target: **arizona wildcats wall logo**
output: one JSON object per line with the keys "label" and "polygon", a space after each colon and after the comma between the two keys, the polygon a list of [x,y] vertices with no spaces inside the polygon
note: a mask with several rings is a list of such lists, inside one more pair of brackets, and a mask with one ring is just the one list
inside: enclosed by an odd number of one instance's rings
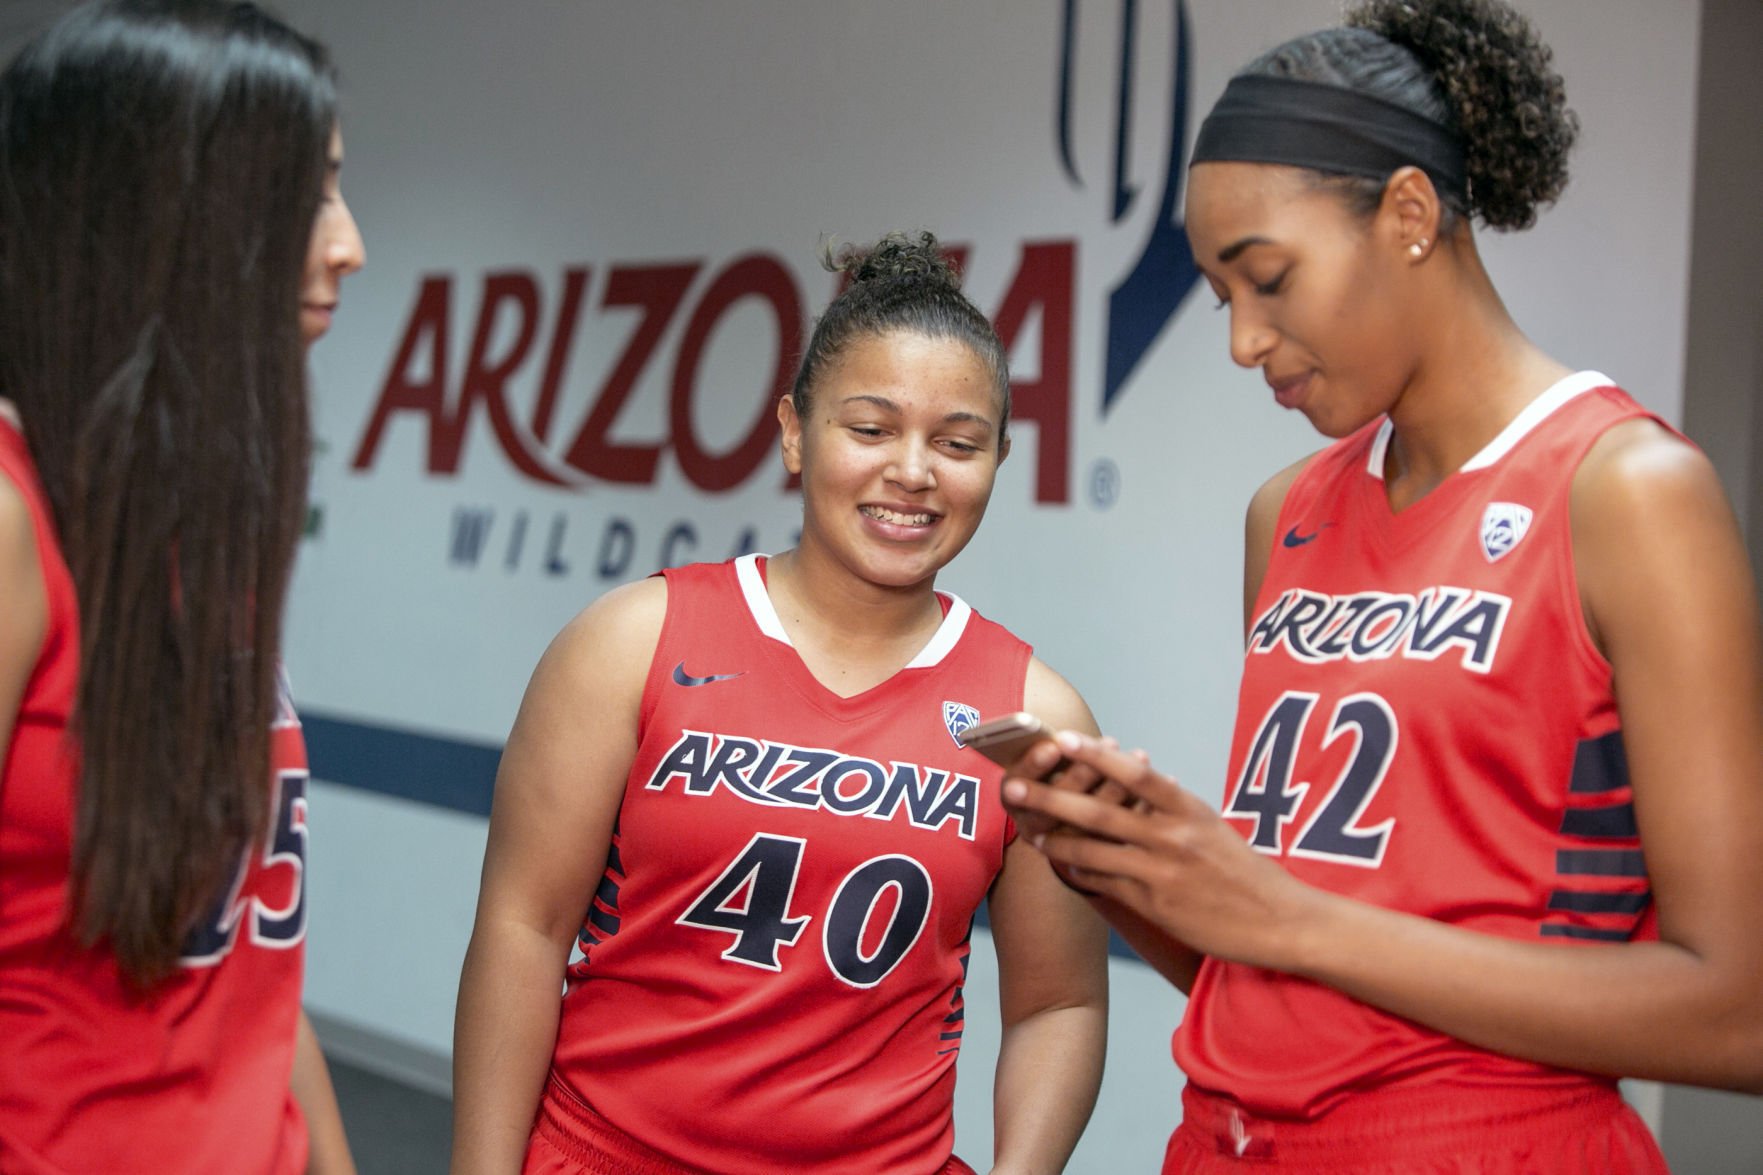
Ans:
{"label": "arizona wildcats wall logo", "polygon": [[943,720],[948,731],[958,747],[963,745],[961,736],[979,722],[980,718],[978,711],[969,705],[952,701],[944,701],[942,708]]}
{"label": "arizona wildcats wall logo", "polygon": [[[1105,415],[1125,389],[1126,384],[1187,295],[1200,285],[1200,272],[1192,254],[1181,217],[1184,145],[1189,125],[1192,51],[1186,2],[1173,0],[1173,66],[1167,98],[1169,114],[1162,182],[1156,213],[1140,256],[1129,273],[1110,292],[1108,299],[1102,410]],[[1111,222],[1122,225],[1141,193],[1141,184],[1131,180],[1130,135],[1137,92],[1134,83],[1138,54],[1138,0],[1122,0],[1118,64],[1115,69],[1116,125],[1111,183]],[[1080,0],[1063,0],[1063,29],[1055,120],[1060,161],[1072,187],[1082,188],[1073,141]]]}
{"label": "arizona wildcats wall logo", "polygon": [[1494,502],[1487,505],[1482,521],[1480,539],[1485,558],[1491,563],[1496,561],[1512,550],[1525,537],[1533,518],[1533,511],[1526,506],[1507,502]]}

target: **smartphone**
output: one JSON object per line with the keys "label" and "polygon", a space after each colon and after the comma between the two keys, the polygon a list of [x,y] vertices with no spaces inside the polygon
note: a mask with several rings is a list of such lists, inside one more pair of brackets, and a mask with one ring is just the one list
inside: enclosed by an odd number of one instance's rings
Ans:
{"label": "smartphone", "polygon": [[977,751],[998,765],[1009,767],[1035,742],[1052,737],[1052,730],[1031,714],[1021,711],[980,722],[960,735],[962,745]]}

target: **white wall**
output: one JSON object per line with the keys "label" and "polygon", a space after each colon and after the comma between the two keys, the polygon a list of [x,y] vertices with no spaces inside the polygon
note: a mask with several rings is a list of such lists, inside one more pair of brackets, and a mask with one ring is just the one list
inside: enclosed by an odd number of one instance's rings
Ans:
{"label": "white wall", "polygon": [[[1300,418],[1282,417],[1256,375],[1230,366],[1222,317],[1202,290],[1179,306],[1106,416],[1100,410],[1108,291],[1129,271],[1152,229],[1169,160],[1175,0],[1139,4],[1132,131],[1124,167],[1139,196],[1118,223],[1110,218],[1121,2],[1080,2],[1068,141],[1076,185],[1062,164],[1057,130],[1062,0],[786,0],[624,4],[601,0],[282,0],[281,10],[331,43],[345,76],[346,191],[368,240],[369,269],[347,283],[335,332],[314,352],[322,452],[314,486],[323,526],[301,555],[286,649],[298,700],[325,731],[381,743],[393,759],[331,772],[350,781],[314,785],[309,1002],[322,1016],[439,1060],[449,1048],[454,982],[469,927],[484,834],[481,816],[370,790],[394,778],[415,795],[470,794],[472,778],[436,736],[493,748],[506,733],[530,668],[555,629],[611,583],[653,570],[667,529],[686,522],[702,537],[694,557],[723,558],[748,528],[761,548],[787,546],[798,510],[774,458],[726,492],[695,489],[670,450],[645,484],[613,485],[563,469],[565,455],[637,320],[603,304],[612,268],[691,260],[702,264],[639,379],[613,439],[659,440],[685,325],[717,273],[755,251],[778,259],[811,315],[833,288],[814,260],[821,234],[862,241],[890,228],[925,226],[970,249],[968,288],[983,309],[996,312],[1026,250],[1071,248],[1071,329],[1031,322],[1012,357],[1019,380],[1045,378],[1043,346],[1051,335],[1069,344],[1068,501],[1034,501],[1043,429],[1023,423],[984,529],[942,582],[1025,635],[1085,693],[1106,729],[1150,751],[1202,794],[1219,797],[1237,673],[1241,511],[1258,481],[1318,443]],[[1605,369],[1670,418],[1681,412],[1698,0],[1602,0],[1532,0],[1586,126],[1571,188],[1532,233],[1482,242],[1495,277],[1520,322],[1563,361]],[[531,418],[569,268],[588,267],[582,309],[548,444],[528,443],[534,463],[570,474],[563,489],[516,471],[479,404],[452,474],[426,472],[427,423],[396,413],[368,469],[352,468],[425,276],[451,280],[446,394],[457,402],[486,273],[530,272],[541,297],[536,342],[507,387],[513,417]],[[1181,1003],[1140,964],[1117,961],[1113,1051],[1101,1107],[1073,1170],[1147,1169],[1176,1117],[1178,1079],[1166,1048]],[[709,337],[692,403],[703,444],[727,450],[763,408],[780,345],[762,302],[735,303]],[[1281,39],[1336,20],[1336,0],[1190,0],[1193,121],[1242,61]],[[990,1147],[986,1043],[971,1034],[958,1106],[960,1148],[977,1163]],[[459,509],[495,511],[478,565],[448,559]],[[598,575],[595,557],[614,519],[629,526],[636,553],[617,575]],[[488,336],[494,354],[513,341],[515,315],[505,314]],[[1118,497],[1098,505],[1090,479],[1111,468]],[[414,383],[433,375],[425,358],[403,372]],[[519,515],[526,537],[509,559]]]}

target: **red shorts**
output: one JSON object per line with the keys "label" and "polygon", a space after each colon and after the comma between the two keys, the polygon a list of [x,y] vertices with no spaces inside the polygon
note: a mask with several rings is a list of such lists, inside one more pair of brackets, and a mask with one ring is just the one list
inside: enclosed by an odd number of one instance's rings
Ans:
{"label": "red shorts", "polygon": [[1258,1170],[1286,1170],[1338,1175],[1670,1175],[1649,1129],[1612,1087],[1555,1091],[1501,1089],[1370,1093],[1355,1096],[1315,1122],[1258,1119],[1229,1099],[1189,1088],[1183,1092],[1184,1118],[1167,1146],[1162,1175],[1223,1175]]}
{"label": "red shorts", "polygon": [[[552,1078],[548,1083],[530,1140],[522,1175],[714,1175],[676,1163],[620,1130]],[[971,1167],[953,1155],[934,1175],[975,1175]]]}

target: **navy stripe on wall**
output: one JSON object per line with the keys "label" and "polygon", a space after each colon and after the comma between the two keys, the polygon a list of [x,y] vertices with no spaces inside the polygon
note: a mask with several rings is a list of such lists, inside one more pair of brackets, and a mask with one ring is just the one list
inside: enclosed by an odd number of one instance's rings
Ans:
{"label": "navy stripe on wall", "polygon": [[[302,709],[300,713],[312,777],[322,781],[487,818],[502,746],[362,723],[338,716]],[[1112,956],[1138,961],[1138,955],[1111,930],[1109,951]],[[978,925],[988,925],[983,904],[977,913]]]}
{"label": "navy stripe on wall", "polygon": [[317,779],[486,818],[490,812],[494,780],[503,747],[357,722],[302,710],[301,717],[312,776]]}

